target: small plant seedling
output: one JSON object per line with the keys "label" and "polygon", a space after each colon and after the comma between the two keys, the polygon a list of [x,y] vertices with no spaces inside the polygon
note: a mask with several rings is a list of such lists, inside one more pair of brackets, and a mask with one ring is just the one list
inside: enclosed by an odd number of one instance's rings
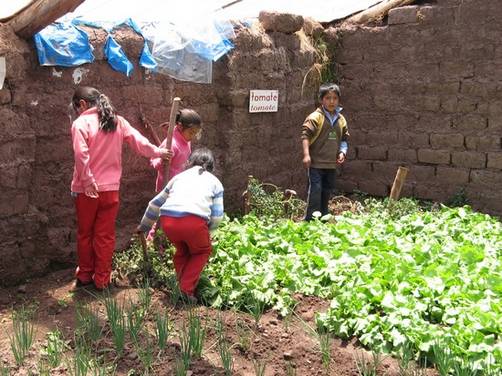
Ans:
{"label": "small plant seedling", "polygon": [[97,309],[93,309],[92,306],[86,306],[78,304],[76,307],[76,331],[80,333],[86,337],[90,342],[96,342],[101,336],[102,328],[99,321]]}
{"label": "small plant seedling", "polygon": [[158,313],[156,315],[156,324],[155,333],[157,340],[157,344],[160,350],[164,350],[166,347],[168,337],[170,332],[168,311],[164,314]]}
{"label": "small plant seedling", "polygon": [[253,367],[255,372],[255,376],[264,376],[265,374],[266,366],[266,362],[264,361],[260,361],[256,359],[253,359],[252,364],[253,362]]}
{"label": "small plant seedling", "polygon": [[65,347],[66,347],[63,336],[60,330],[56,329],[56,330],[52,331],[47,334],[47,344],[42,352],[45,356],[50,367],[55,368],[60,365]]}
{"label": "small plant seedling", "polygon": [[13,334],[10,338],[11,349],[15,359],[16,364],[19,366],[23,364],[25,358],[28,354],[29,350],[33,343],[34,337],[34,324],[30,321],[32,313],[23,306],[18,310],[13,312],[12,316],[13,328]]}
{"label": "small plant seedling", "polygon": [[381,354],[372,352],[372,357],[371,361],[368,360],[363,352],[356,352],[354,356],[357,369],[360,376],[378,376],[378,369],[382,363],[382,359]]}

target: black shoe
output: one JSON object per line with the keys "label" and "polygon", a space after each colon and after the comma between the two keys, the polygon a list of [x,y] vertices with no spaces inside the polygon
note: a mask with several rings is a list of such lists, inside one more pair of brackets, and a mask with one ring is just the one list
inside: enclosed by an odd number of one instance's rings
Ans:
{"label": "black shoe", "polygon": [[77,278],[75,282],[75,288],[81,288],[89,286],[93,284],[93,281],[85,282],[83,282]]}

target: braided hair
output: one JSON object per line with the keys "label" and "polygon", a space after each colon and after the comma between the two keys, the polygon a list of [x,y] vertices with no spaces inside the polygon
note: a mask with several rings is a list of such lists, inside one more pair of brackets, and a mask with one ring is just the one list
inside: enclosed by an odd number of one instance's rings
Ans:
{"label": "braided hair", "polygon": [[196,166],[200,166],[199,174],[202,174],[204,171],[213,172],[215,163],[213,154],[210,149],[204,148],[200,148],[193,151],[190,156],[187,163],[187,169]]}
{"label": "braided hair", "polygon": [[118,119],[115,110],[111,103],[110,99],[93,87],[81,86],[76,89],[73,96],[72,101],[73,108],[76,110],[79,106],[80,100],[84,100],[90,108],[93,107],[97,107],[99,121],[100,123],[100,129],[106,132],[113,132],[116,130]]}

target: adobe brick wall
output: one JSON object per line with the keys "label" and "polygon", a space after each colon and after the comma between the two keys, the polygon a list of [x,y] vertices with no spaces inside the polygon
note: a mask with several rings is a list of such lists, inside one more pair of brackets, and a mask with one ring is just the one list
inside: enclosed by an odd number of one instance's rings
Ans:
{"label": "adobe brick wall", "polygon": [[[193,108],[201,114],[204,124],[203,138],[200,143],[214,151],[217,159],[217,174],[222,180],[226,190],[225,204],[227,211],[235,212],[241,208],[240,194],[245,190],[247,175],[251,174],[284,187],[303,189],[305,185],[298,145],[299,123],[314,106],[312,92],[308,90],[302,98],[300,91],[304,75],[313,63],[313,49],[300,40],[300,35],[278,31],[266,33],[260,27],[239,32],[235,41],[236,49],[213,65],[213,84],[209,85],[180,82],[166,76],[149,74],[136,65],[144,41],[128,29],[114,35],[136,67],[131,78],[112,70],[103,57],[102,48],[106,36],[103,31],[89,29],[88,34],[95,49],[96,61],[78,68],[40,67],[32,43],[18,39],[7,26],[0,24],[0,56],[6,56],[7,74],[4,90],[0,90],[0,187],[2,194],[0,205],[0,285],[16,283],[55,268],[75,263],[75,214],[69,189],[73,170],[73,158],[67,107],[77,83],[96,87],[109,96],[120,114],[151,139],[139,124],[139,103],[152,124],[156,125],[168,120],[171,100],[175,95],[181,97],[183,106]],[[148,160],[136,155],[125,145],[123,157],[123,173],[121,189],[121,205],[117,224],[118,248],[123,247],[140,219],[149,200],[154,194],[155,172],[148,166]],[[249,89],[279,89],[280,109],[277,113],[248,114]]]}
{"label": "adobe brick wall", "polygon": [[341,34],[341,44],[335,55],[342,74],[342,101],[345,108],[352,137],[350,159],[344,167],[338,185],[347,192],[356,189],[375,195],[388,195],[397,167],[403,165],[410,168],[404,195],[445,202],[463,187],[473,206],[481,211],[502,215],[502,200],[500,194],[502,187],[502,73],[502,25],[499,21],[502,10],[502,3],[497,0],[439,0],[433,4],[422,6],[408,6],[390,10],[386,26],[332,29],[326,32]]}

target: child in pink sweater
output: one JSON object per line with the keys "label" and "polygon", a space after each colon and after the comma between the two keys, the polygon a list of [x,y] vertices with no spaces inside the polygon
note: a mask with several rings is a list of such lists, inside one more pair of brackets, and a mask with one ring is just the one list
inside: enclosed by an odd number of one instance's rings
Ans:
{"label": "child in pink sweater", "polygon": [[76,273],[76,283],[77,287],[93,283],[99,291],[105,288],[109,285],[112,263],[112,258],[115,246],[115,222],[119,205],[119,191],[122,169],[121,162],[123,141],[127,142],[135,152],[146,157],[170,158],[171,153],[164,148],[154,146],[122,117],[117,115],[108,98],[93,87],[77,87],[72,99],[73,108],[79,116],[73,123],[71,129],[75,163],[71,190],[75,200],[77,219],[77,243],[78,265]]}
{"label": "child in pink sweater", "polygon": [[[161,158],[151,158],[151,164],[157,171],[156,192],[160,192],[171,178],[183,171],[191,153],[191,141],[199,137],[202,129],[201,119],[199,115],[196,111],[189,109],[183,109],[176,115],[176,125],[173,134],[171,150],[173,154],[170,163],[169,176],[165,179],[163,171],[163,164]],[[164,140],[159,147],[166,148],[167,139]]]}
{"label": "child in pink sweater", "polygon": [[[157,170],[156,189],[157,193],[163,190],[166,184],[176,175],[185,170],[186,164],[191,153],[191,141],[200,137],[202,129],[202,124],[200,116],[197,112],[191,109],[183,109],[176,115],[176,126],[173,132],[172,144],[171,145],[172,156],[170,160],[169,175],[166,180],[164,174],[163,162],[162,158],[152,158],[150,161],[151,165]],[[148,234],[147,238],[148,242],[153,240],[157,226],[154,224]],[[166,148],[167,139],[164,139],[160,146]]]}

